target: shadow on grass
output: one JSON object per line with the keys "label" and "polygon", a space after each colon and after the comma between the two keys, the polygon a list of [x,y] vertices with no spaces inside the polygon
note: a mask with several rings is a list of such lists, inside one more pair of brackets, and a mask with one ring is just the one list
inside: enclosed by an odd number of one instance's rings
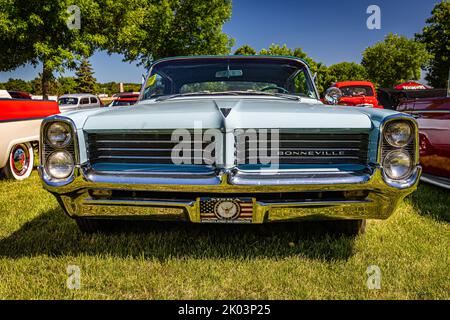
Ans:
{"label": "shadow on grass", "polygon": [[421,182],[419,185],[418,190],[408,197],[414,207],[418,210],[421,215],[425,216],[429,216],[437,220],[442,221],[450,222],[450,191],[445,189]]}
{"label": "shadow on grass", "polygon": [[154,259],[164,261],[171,258],[236,259],[259,258],[280,259],[290,256],[299,256],[327,261],[336,260],[346,260],[352,255],[354,238],[324,233],[320,224],[312,222],[299,224],[295,223],[260,225],[201,225],[184,223],[124,222],[120,224],[119,229],[128,231],[119,233],[86,235],[79,231],[74,221],[66,216],[58,207],[27,223],[8,237],[0,241],[0,257],[17,258],[43,255],[54,256],[67,256],[92,255]]}

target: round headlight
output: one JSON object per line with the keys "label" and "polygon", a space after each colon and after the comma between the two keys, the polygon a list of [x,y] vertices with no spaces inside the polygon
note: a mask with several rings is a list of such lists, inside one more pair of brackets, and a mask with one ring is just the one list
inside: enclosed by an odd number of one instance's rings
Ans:
{"label": "round headlight", "polygon": [[54,178],[59,179],[64,179],[70,176],[74,169],[74,161],[72,157],[68,152],[64,151],[58,151],[51,154],[47,159],[46,166],[46,170],[48,174]]}
{"label": "round headlight", "polygon": [[343,96],[342,92],[339,88],[335,87],[331,87],[327,89],[325,95],[325,99],[329,104],[333,105],[337,105],[342,97]]}
{"label": "round headlight", "polygon": [[409,123],[405,122],[393,122],[386,127],[384,134],[386,140],[391,146],[398,147],[403,147],[408,144],[411,140],[413,133],[412,127]]}
{"label": "round headlight", "polygon": [[72,138],[71,131],[68,125],[64,123],[55,122],[50,125],[47,130],[47,139],[50,144],[54,147],[61,148],[67,146],[70,142]]}
{"label": "round headlight", "polygon": [[411,173],[412,167],[412,160],[410,156],[406,153],[402,151],[392,151],[387,154],[383,162],[383,167],[387,176],[392,179],[396,180],[400,180],[407,177]]}

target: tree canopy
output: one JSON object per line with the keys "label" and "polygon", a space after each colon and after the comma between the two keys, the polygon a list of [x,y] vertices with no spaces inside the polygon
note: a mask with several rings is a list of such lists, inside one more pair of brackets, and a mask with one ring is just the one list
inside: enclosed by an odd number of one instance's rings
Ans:
{"label": "tree canopy", "polygon": [[388,34],[384,40],[375,44],[375,45],[366,49],[363,53],[362,65],[364,66],[370,79],[376,84],[382,87],[392,87],[396,84],[410,80],[416,80],[420,79],[422,66],[426,64],[430,57],[425,48],[425,45],[412,39],[393,34]]}
{"label": "tree canopy", "polygon": [[437,4],[432,11],[432,15],[426,22],[427,24],[424,28],[421,34],[417,34],[416,38],[425,45],[427,50],[432,56],[432,58],[426,68],[428,72],[426,79],[433,87],[440,88],[446,88],[450,69],[450,2],[444,1]]}
{"label": "tree canopy", "polygon": [[[89,0],[0,0],[0,43],[2,43],[2,50],[0,50],[0,71],[11,70],[26,63],[30,63],[35,66],[42,64],[42,88],[44,96],[46,96],[55,71],[61,71],[65,68],[74,68],[74,63],[81,54],[87,56],[91,55],[94,49],[106,43],[107,37],[102,33],[101,20],[103,8],[98,1]],[[80,29],[74,28],[68,29],[68,21],[71,13],[66,10],[72,5],[77,5],[81,11],[82,24]]]}
{"label": "tree canopy", "polygon": [[[42,92],[47,96],[54,73],[74,68],[82,56],[89,57],[97,49],[106,50],[110,53],[124,54],[126,60],[147,64],[154,59],[168,56],[200,54],[228,54],[234,41],[222,32],[222,25],[231,17],[231,0],[213,0],[209,1],[197,0],[28,0],[0,0],[0,71],[8,71],[28,63],[36,66],[41,65]],[[81,20],[80,28],[68,28],[68,21],[71,14],[67,9],[74,5],[80,8]]]}
{"label": "tree canopy", "polygon": [[234,55],[256,55],[256,53],[257,53],[255,49],[248,45],[243,45],[235,51]]}
{"label": "tree canopy", "polygon": [[107,25],[108,34],[114,35],[106,47],[108,51],[124,54],[126,61],[136,61],[143,65],[148,66],[151,61],[161,58],[173,56],[212,54],[229,54],[234,41],[222,32],[222,25],[230,19],[232,11],[231,0],[211,0],[207,1],[199,0],[128,0],[118,0],[109,4],[108,11],[104,15]]}
{"label": "tree canopy", "polygon": [[363,81],[368,79],[367,71],[362,65],[352,62],[344,62],[332,65],[327,69],[328,75],[328,81],[326,85],[329,88],[333,83],[337,82],[346,81],[359,81],[357,80]]}

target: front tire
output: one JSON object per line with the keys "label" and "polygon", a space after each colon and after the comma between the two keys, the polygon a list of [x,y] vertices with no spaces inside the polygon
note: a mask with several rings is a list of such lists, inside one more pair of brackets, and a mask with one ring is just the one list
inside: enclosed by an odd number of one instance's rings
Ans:
{"label": "front tire", "polygon": [[99,233],[112,233],[116,231],[121,230],[121,225],[120,221],[114,220],[105,219],[89,218],[75,218],[77,225],[81,232],[88,234]]}
{"label": "front tire", "polygon": [[333,232],[339,234],[349,236],[356,236],[362,234],[364,234],[366,230],[366,220],[337,220],[331,222],[331,228]]}
{"label": "front tire", "polygon": [[7,179],[24,180],[30,176],[33,169],[34,163],[34,150],[32,145],[29,141],[28,142],[15,145],[11,148],[6,167],[2,169],[2,173]]}

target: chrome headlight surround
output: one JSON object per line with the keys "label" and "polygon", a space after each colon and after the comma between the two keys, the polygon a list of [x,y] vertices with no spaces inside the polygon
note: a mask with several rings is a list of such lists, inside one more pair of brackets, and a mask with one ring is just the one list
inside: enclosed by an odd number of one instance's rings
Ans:
{"label": "chrome headlight surround", "polygon": [[[392,186],[397,187],[408,184],[412,178],[417,175],[417,166],[419,165],[418,126],[416,121],[413,117],[406,115],[394,115],[385,119],[382,123],[380,129],[378,161],[382,169],[383,177],[386,183]],[[396,132],[397,135],[399,130],[389,130],[391,125],[399,127],[399,125],[410,129],[410,136],[402,142],[398,139],[388,136],[390,131]],[[403,173],[395,176],[394,171]],[[397,165],[397,170],[392,168]],[[402,164],[405,167],[401,168]],[[388,164],[386,161],[390,161]]]}
{"label": "chrome headlight surround", "polygon": [[[75,125],[71,119],[57,115],[44,119],[41,125],[40,150],[40,161],[41,167],[46,179],[58,183],[70,183],[74,178],[76,168],[79,161],[77,149],[78,147],[78,143]],[[55,128],[59,124],[61,128],[67,129],[66,139],[60,143],[53,143],[49,137],[49,132],[51,128]],[[60,169],[63,169],[64,165],[66,165],[66,174],[55,174],[56,170],[52,175],[52,168],[49,167],[51,158],[56,156],[60,156],[60,160],[65,157],[66,163],[62,162]]]}

